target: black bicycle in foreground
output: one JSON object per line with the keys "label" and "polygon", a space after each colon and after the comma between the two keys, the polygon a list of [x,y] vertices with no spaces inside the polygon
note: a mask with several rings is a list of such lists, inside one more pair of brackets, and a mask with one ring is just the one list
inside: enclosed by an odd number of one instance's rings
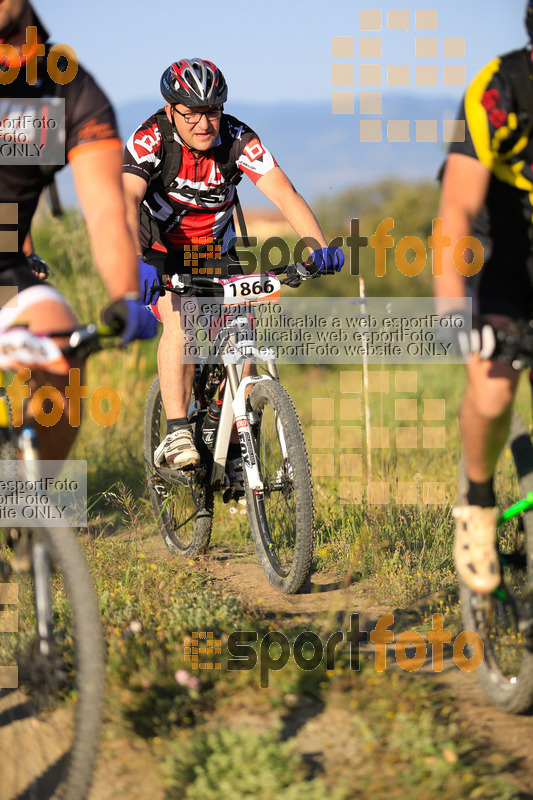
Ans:
{"label": "black bicycle in foreground", "polygon": [[[28,521],[28,526],[11,525],[2,518],[0,534],[0,796],[6,800],[85,800],[88,794],[98,747],[102,717],[104,690],[104,646],[97,599],[88,567],[74,532],[68,527],[39,526]],[[52,338],[32,335],[22,326],[0,334],[0,369],[19,369],[24,366],[68,372],[69,364],[63,359],[66,352],[81,360],[104,346],[101,338],[115,335],[109,330],[92,326],[58,336],[70,336],[70,344],[61,352]],[[24,483],[27,497],[38,507],[49,507],[43,488],[37,436],[33,428],[25,427],[18,434],[12,429],[9,402],[0,372],[0,478],[2,482],[2,509],[7,491]]]}
{"label": "black bicycle in foreground", "polygon": [[[510,453],[514,464],[515,475],[513,488],[506,490],[502,475],[505,458],[501,459],[495,483],[500,495],[500,506],[503,510],[498,521],[498,550],[502,573],[501,584],[491,594],[477,594],[460,583],[460,596],[464,629],[478,634],[484,642],[484,658],[476,673],[486,696],[494,704],[505,711],[513,713],[523,713],[533,706],[533,445],[527,427],[517,414],[513,414],[506,450]],[[533,368],[533,321],[496,332],[497,347],[493,358],[511,365],[516,369]],[[460,478],[458,494],[459,504],[463,503],[467,483],[463,465]],[[533,369],[529,374],[533,392]]]}

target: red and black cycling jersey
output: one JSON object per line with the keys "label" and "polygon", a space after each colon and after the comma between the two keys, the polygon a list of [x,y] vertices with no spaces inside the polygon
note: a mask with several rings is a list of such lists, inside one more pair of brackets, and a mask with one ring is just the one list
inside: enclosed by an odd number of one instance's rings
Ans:
{"label": "red and black cycling jersey", "polygon": [[[62,88],[61,95],[65,100],[65,147],[67,160],[71,161],[88,148],[112,148],[121,149],[114,112],[107,98],[89,74],[79,65],[76,77]],[[0,165],[0,203],[16,203],[18,207],[18,252],[0,252],[0,271],[20,265],[24,259],[22,245],[29,230],[41,191],[46,184],[46,179],[35,158],[35,163],[14,165],[4,164]],[[26,80],[26,70],[23,65],[18,75],[12,83],[0,85],[0,144],[9,139],[13,131],[13,120],[22,116],[36,119],[40,116],[34,99],[56,97],[57,86],[48,73],[46,58],[40,56],[37,60],[37,81],[35,85],[29,85]],[[39,20],[35,18],[40,41],[46,42],[49,36]],[[33,125],[26,120],[25,130],[31,130]],[[14,227],[0,224],[0,230]]]}
{"label": "red and black cycling jersey", "polygon": [[484,210],[474,225],[474,234],[480,238],[486,247],[485,257],[502,264],[510,262],[533,265],[533,224],[533,106],[529,123],[525,124],[519,102],[520,94],[516,87],[518,78],[515,65],[520,58],[530,57],[528,49],[512,53],[493,59],[476,75],[467,88],[458,118],[465,121],[465,141],[451,144],[449,152],[463,154],[478,160],[492,171]]}
{"label": "red and black cycling jersey", "polygon": [[[174,139],[182,146],[182,158],[178,174],[166,190],[161,172],[165,147],[155,113],[135,131],[128,141],[125,149],[124,172],[141,176],[149,183],[141,206],[157,226],[162,244],[155,242],[146,228],[141,224],[141,243],[143,251],[151,247],[160,250],[181,250],[194,241],[210,239],[220,242],[222,255],[226,252],[235,236],[233,213],[235,202],[235,186],[224,179],[215,161],[214,148],[220,143],[220,134],[210,150],[203,152],[193,151],[183,144],[174,129]],[[220,123],[232,139],[231,158],[239,169],[255,183],[278,164],[261,142],[257,134],[244,123],[232,116],[223,113]]]}

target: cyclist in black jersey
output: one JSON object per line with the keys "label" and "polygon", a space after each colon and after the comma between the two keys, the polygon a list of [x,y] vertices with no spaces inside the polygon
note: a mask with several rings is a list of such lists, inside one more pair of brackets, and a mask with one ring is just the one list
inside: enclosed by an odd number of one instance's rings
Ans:
{"label": "cyclist in black jersey", "polygon": [[[77,191],[86,219],[94,259],[112,303],[104,312],[105,322],[122,324],[124,342],[155,335],[155,325],[148,319],[144,305],[140,302],[136,253],[127,223],[121,183],[121,145],[112,108],[107,98],[89,74],[79,64],[75,76],[60,89],[65,103],[64,151],[72,168]],[[8,252],[0,252],[0,286],[13,285],[18,286],[18,307],[0,309],[0,330],[18,321],[28,322],[31,330],[49,333],[71,329],[77,324],[74,315],[60,294],[46,283],[42,283],[33,267],[34,263],[30,227],[40,194],[48,179],[46,173],[35,159],[12,164],[6,156],[0,168],[0,204],[16,205],[17,245]],[[28,142],[28,132],[36,131],[35,136],[43,137],[43,129],[32,125],[28,120],[38,121],[44,99],[46,108],[58,94],[58,85],[49,72],[46,58],[39,54],[49,52],[48,34],[28,0],[1,0],[0,5],[0,44],[8,46],[0,49],[0,144],[12,140],[14,131],[21,130],[17,120],[24,119],[24,141]],[[55,427],[38,426],[43,458],[61,459],[66,455],[78,430],[68,424],[69,414],[65,413]],[[62,393],[65,408],[69,404],[64,392],[69,379],[48,374],[31,376],[34,384],[51,384]],[[27,81],[26,61],[38,53],[36,81],[32,84]],[[31,40],[26,29],[34,27],[38,34],[32,53],[25,53],[24,44]],[[65,66],[59,58],[56,69],[61,72]],[[0,230],[12,227],[0,224]]]}
{"label": "cyclist in black jersey", "polygon": [[[221,259],[202,261],[209,267],[219,267],[229,274],[242,273],[231,245],[236,241],[232,215],[235,205],[235,180],[241,173],[250,178],[261,192],[279,208],[299,236],[315,242],[309,250],[319,269],[340,270],[345,259],[340,248],[328,246],[314,214],[254,131],[244,123],[222,111],[228,92],[223,74],[212,62],[195,58],[176,61],[163,74],[160,86],[166,105],[141,125],[128,140],[125,154],[124,177],[129,222],[138,245],[138,252],[152,268],[143,270],[150,284],[158,273],[191,272],[184,262],[184,249],[197,241],[211,240],[220,247]],[[169,293],[151,305],[165,326],[158,351],[159,377],[168,426],[165,448],[166,463],[175,468],[193,466],[200,461],[187,420],[188,405],[194,378],[194,364],[176,363],[181,349],[180,298]],[[177,173],[165,177],[165,151],[169,146],[180,148]],[[236,442],[229,460],[237,471],[240,464],[240,449]],[[167,127],[175,143],[165,144],[165,131]]]}
{"label": "cyclist in black jersey", "polygon": [[[530,77],[533,73],[531,45],[524,49],[495,58],[480,71],[467,88],[459,116],[465,125],[465,141],[452,144],[444,168],[439,214],[444,222],[444,234],[451,237],[451,246],[444,249],[443,274],[434,278],[434,287],[437,298],[454,298],[445,305],[441,299],[439,310],[443,313],[461,312],[460,299],[469,294],[473,297],[473,328],[480,314],[496,326],[509,324],[509,320],[530,319],[533,309],[533,91]],[[467,385],[460,412],[460,424],[468,480],[467,505],[454,508],[457,525],[454,554],[458,573],[471,590],[490,593],[499,584],[500,571],[496,550],[496,513],[493,479],[497,459],[506,439],[519,373],[508,366],[490,360],[492,346],[489,327],[481,328],[481,350],[472,353],[472,363],[467,365]],[[484,262],[482,268],[466,280],[453,266],[453,249],[459,238],[474,233],[484,247]],[[533,42],[533,0],[529,1],[526,11],[526,27]]]}

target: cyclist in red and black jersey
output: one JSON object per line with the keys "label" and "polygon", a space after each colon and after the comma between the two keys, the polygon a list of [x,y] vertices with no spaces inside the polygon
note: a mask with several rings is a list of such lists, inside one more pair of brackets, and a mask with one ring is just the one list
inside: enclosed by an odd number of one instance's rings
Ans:
{"label": "cyclist in red and black jersey", "polygon": [[[65,127],[58,135],[64,135],[63,149],[72,168],[76,187],[86,220],[94,258],[112,303],[104,313],[106,322],[118,321],[124,326],[123,341],[155,335],[155,327],[149,324],[144,306],[140,303],[136,253],[126,219],[121,180],[121,146],[113,111],[108,100],[89,74],[78,64],[77,74],[60,90],[65,102]],[[33,331],[47,333],[71,329],[77,324],[74,315],[61,295],[46,283],[41,282],[33,267],[30,227],[39,197],[48,179],[37,159],[28,157],[23,163],[10,163],[9,147],[0,147],[2,158],[0,169],[0,203],[16,205],[16,245],[7,252],[0,252],[0,286],[15,285],[19,289],[17,309],[0,309],[0,330],[19,320],[26,322]],[[40,144],[43,136],[53,136],[53,128],[43,133],[43,126],[32,125],[42,116],[42,101],[57,97],[57,85],[48,72],[46,55],[49,51],[48,34],[28,0],[3,0],[0,4],[0,43],[7,45],[0,54],[0,146],[18,138],[26,143],[34,130]],[[69,414],[63,414],[56,427],[38,427],[43,457],[62,459],[67,453],[78,430],[68,424]],[[33,55],[38,54],[36,83],[27,83],[26,64],[23,47],[30,38],[26,29],[35,26],[37,34]],[[48,375],[40,377],[41,383],[54,385],[63,394],[64,404],[69,405],[64,391],[69,378]],[[56,67],[60,73],[65,66],[60,58]],[[0,225],[0,230],[13,229],[13,221],[10,225]],[[24,123],[21,137],[21,118]]]}
{"label": "cyclist in red and black jersey", "polygon": [[[146,268],[143,274],[150,285],[157,273],[191,272],[184,260],[184,248],[207,238],[220,247],[221,259],[201,261],[207,267],[218,267],[227,274],[242,274],[233,246],[235,239],[233,215],[235,204],[235,180],[242,173],[252,180],[260,191],[279,208],[299,236],[313,239],[316,243],[312,256],[318,268],[340,270],[345,259],[340,249],[328,246],[314,214],[254,131],[236,118],[223,113],[228,91],[224,76],[212,62],[200,59],[183,59],[172,64],[162,75],[161,89],[166,105],[137,129],[128,141],[125,154],[124,177],[129,222],[138,243],[138,252],[153,269]],[[166,461],[176,469],[200,463],[187,420],[188,405],[194,377],[194,364],[175,364],[181,347],[180,298],[168,293],[153,305],[164,326],[158,353],[159,374],[168,427],[165,448]],[[165,175],[168,147],[178,150],[178,166],[172,176]],[[240,448],[236,444],[229,460],[237,470]]]}
{"label": "cyclist in red and black jersey", "polygon": [[[465,125],[465,139],[451,145],[443,174],[439,217],[443,217],[445,234],[450,237],[450,246],[443,249],[443,274],[434,279],[435,293],[440,300],[440,312],[455,313],[460,307],[460,299],[469,294],[473,297],[473,325],[480,314],[496,327],[509,324],[510,320],[528,320],[533,314],[533,85],[532,50],[530,46],[494,59],[483,68],[468,86],[459,116]],[[507,365],[490,360],[494,337],[489,326],[481,327],[481,337],[467,369],[467,385],[460,412],[460,424],[468,479],[467,504],[454,509],[457,525],[454,555],[458,574],[472,590],[483,593],[492,591],[500,583],[500,569],[496,549],[496,512],[493,479],[496,462],[507,437],[512,405],[520,374]],[[453,266],[453,252],[457,241],[474,233],[485,249],[482,269],[466,280]],[[533,43],[533,0],[529,1],[526,11],[526,27]]]}

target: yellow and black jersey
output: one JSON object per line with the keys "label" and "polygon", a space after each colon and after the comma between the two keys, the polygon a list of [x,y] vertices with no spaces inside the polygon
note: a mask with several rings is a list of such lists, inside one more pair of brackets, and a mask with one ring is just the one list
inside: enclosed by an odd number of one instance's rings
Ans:
{"label": "yellow and black jersey", "polygon": [[485,248],[483,269],[467,280],[478,310],[481,314],[498,313],[522,320],[533,315],[533,67],[530,48],[525,48],[495,58],[479,71],[466,90],[458,117],[465,122],[465,141],[451,144],[449,153],[459,153],[477,159],[492,172],[485,205],[473,227],[473,232]]}
{"label": "yellow and black jersey", "polygon": [[508,261],[510,257],[529,260],[533,254],[533,88],[529,77],[532,72],[530,48],[510,53],[492,60],[476,76],[469,85],[465,94],[458,118],[465,121],[465,141],[451,144],[449,152],[465,154],[477,159],[491,170],[492,174],[485,209],[476,224],[474,234],[487,238],[492,259]]}

